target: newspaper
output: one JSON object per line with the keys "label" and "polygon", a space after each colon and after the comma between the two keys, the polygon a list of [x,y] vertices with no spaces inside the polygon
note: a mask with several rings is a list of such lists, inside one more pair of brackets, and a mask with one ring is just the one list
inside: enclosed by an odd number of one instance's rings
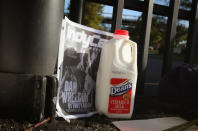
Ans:
{"label": "newspaper", "polygon": [[78,24],[71,21],[66,17],[63,22],[61,34],[59,51],[58,66],[58,73],[59,85],[57,99],[57,113],[59,117],[62,117],[67,120],[70,119],[74,119],[82,117],[88,117],[96,113],[95,110],[95,95],[96,79],[97,73],[100,57],[101,50],[103,43],[108,40],[112,39],[113,35],[114,34],[98,30]]}

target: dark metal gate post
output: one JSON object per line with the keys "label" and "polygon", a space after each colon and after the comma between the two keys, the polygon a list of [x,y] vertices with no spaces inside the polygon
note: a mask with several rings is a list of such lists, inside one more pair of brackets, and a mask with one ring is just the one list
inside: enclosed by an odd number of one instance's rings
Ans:
{"label": "dark metal gate post", "polygon": [[115,0],[113,4],[114,4],[113,7],[113,14],[112,25],[111,32],[114,32],[115,29],[121,29],[122,21],[122,15],[124,4],[124,0]]}
{"label": "dark metal gate post", "polygon": [[165,50],[163,58],[162,72],[162,76],[166,73],[171,70],[172,62],[172,57],[174,42],[175,42],[176,30],[177,22],[179,10],[179,6],[180,0],[170,0],[169,10],[170,12],[169,11],[168,21],[167,26],[168,24],[167,31],[165,42]]}
{"label": "dark metal gate post", "polygon": [[[193,64],[198,64],[198,50],[197,52],[198,46],[198,9],[196,9],[196,13],[194,26],[193,30],[194,29],[192,36],[192,41],[193,39],[192,43],[192,47],[190,57],[190,63]],[[198,5],[198,4],[196,5],[197,7]]]}
{"label": "dark metal gate post", "polygon": [[[194,59],[193,57],[194,52],[197,52],[193,49],[197,49],[198,47],[194,47],[196,46],[197,43],[198,45],[198,40],[196,39],[198,35],[195,31],[197,31],[198,29],[197,18],[198,20],[198,0],[193,0],[192,3],[191,10],[190,25],[189,23],[188,37],[186,50],[185,63],[193,63]],[[198,56],[197,57],[198,59]]]}
{"label": "dark metal gate post", "polygon": [[153,0],[145,0],[144,2],[145,9],[143,13],[142,20],[142,31],[140,40],[141,42],[139,46],[138,44],[138,50],[139,54],[138,55],[138,84],[137,93],[139,94],[143,94],[144,92],[144,88],[145,74],[147,65],[148,53],[149,43],[150,37],[151,25],[152,21],[153,5]]}
{"label": "dark metal gate post", "polygon": [[70,5],[71,3],[70,8],[70,13],[69,18],[73,21],[81,24],[82,22],[83,11],[84,5],[84,0],[71,0]]}

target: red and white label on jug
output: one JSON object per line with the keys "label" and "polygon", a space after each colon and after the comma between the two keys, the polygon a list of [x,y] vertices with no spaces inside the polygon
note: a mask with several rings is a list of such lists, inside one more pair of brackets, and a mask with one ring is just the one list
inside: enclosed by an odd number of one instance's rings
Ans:
{"label": "red and white label on jug", "polygon": [[108,112],[114,114],[125,114],[130,113],[131,102],[132,92],[132,83],[127,79],[116,78],[112,78],[110,81],[111,86],[110,88],[110,92],[108,108]]}

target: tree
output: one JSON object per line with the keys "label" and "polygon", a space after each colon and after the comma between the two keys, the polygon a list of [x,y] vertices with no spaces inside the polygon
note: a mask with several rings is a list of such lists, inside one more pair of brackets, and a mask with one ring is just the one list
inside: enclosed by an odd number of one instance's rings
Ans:
{"label": "tree", "polygon": [[181,0],[181,8],[184,9],[190,9],[191,8],[192,0]]}
{"label": "tree", "polygon": [[[180,9],[182,9],[186,10],[187,8],[187,10],[191,8],[192,0],[180,0]],[[170,0],[164,0],[167,4],[167,6]]]}
{"label": "tree", "polygon": [[87,0],[85,7],[84,17],[83,24],[90,27],[101,30],[103,30],[105,29],[101,26],[103,25],[100,25],[103,19],[102,13],[103,11],[103,7],[105,7],[100,4],[99,4],[92,2],[88,2]]}
{"label": "tree", "polygon": [[[163,17],[155,16],[154,16],[152,20],[151,32],[150,37],[150,46],[154,46],[152,47],[156,48],[160,47],[161,44],[164,43],[164,37],[166,25],[164,22],[164,18]],[[142,21],[142,16],[141,16],[136,20],[138,21],[134,22],[133,21],[134,25],[129,25],[124,28],[124,29],[129,30],[131,38],[131,39],[135,41],[139,44],[140,40],[141,31]]]}
{"label": "tree", "polygon": [[[154,15],[152,19],[152,24],[151,29],[150,40],[149,45],[153,47],[158,50],[159,50],[160,53],[163,53],[165,43],[166,35],[167,23],[167,19],[165,17],[161,16]],[[141,16],[135,21],[137,22],[130,22],[134,24],[126,25],[125,25],[123,29],[129,30],[130,34],[132,40],[136,41],[139,45],[140,41],[140,40],[142,21],[142,16]],[[188,28],[185,26],[181,24],[178,24],[177,27],[177,32],[175,40],[175,42],[174,46],[176,46],[180,43],[178,42],[185,41],[187,38],[188,32]]]}
{"label": "tree", "polygon": [[[102,14],[104,6],[103,5],[92,2],[86,1],[85,4],[84,13],[83,11],[84,18],[82,23],[87,26],[97,29],[102,30],[104,30],[103,25],[102,27],[101,23],[103,19],[103,18]],[[71,13],[71,5],[72,3],[73,5],[72,0],[70,2],[70,4],[68,8],[69,11],[68,15],[67,13],[68,17],[72,17],[70,11]]]}
{"label": "tree", "polygon": [[156,49],[160,48],[164,43],[164,40],[166,28],[166,24],[164,22],[164,17],[154,16],[152,19],[152,23],[150,37],[150,46],[152,46]]}
{"label": "tree", "polygon": [[187,40],[188,35],[188,31],[187,27],[186,27],[183,25],[178,25],[177,28],[176,40],[176,44],[180,44],[178,43],[185,40]]}

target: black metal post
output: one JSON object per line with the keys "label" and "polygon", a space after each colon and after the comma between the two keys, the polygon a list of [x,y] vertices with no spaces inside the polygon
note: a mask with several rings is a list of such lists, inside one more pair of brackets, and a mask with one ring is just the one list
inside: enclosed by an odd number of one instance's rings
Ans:
{"label": "black metal post", "polygon": [[[198,50],[197,52],[198,48],[198,9],[195,10],[196,13],[195,18],[193,31],[192,38],[192,46],[190,56],[190,63],[193,64],[198,64]],[[196,8],[198,5],[198,4],[196,4]]]}
{"label": "black metal post", "polygon": [[141,40],[139,45],[138,46],[138,84],[137,93],[139,94],[143,94],[144,92],[144,84],[146,71],[148,55],[149,42],[150,38],[151,25],[152,21],[153,7],[153,0],[145,0],[144,3],[145,1],[144,5],[145,9],[142,16],[142,29],[141,36],[140,40]]}
{"label": "black metal post", "polygon": [[70,12],[69,16],[70,20],[72,20],[73,21],[81,24],[82,22],[82,15],[83,17],[82,13],[83,15],[84,4],[84,0],[71,0],[70,5]]}
{"label": "black metal post", "polygon": [[122,21],[122,15],[124,4],[124,0],[115,0],[113,7],[113,14],[112,25],[111,32],[114,32],[115,29],[121,29]]}
{"label": "black metal post", "polygon": [[81,24],[85,25],[84,24],[84,20],[85,14],[85,6],[88,1],[87,0],[83,0],[82,9],[82,13]]}
{"label": "black metal post", "polygon": [[198,11],[197,5],[198,7],[198,0],[194,0],[192,1],[191,12],[190,21],[188,33],[187,45],[186,50],[185,63],[191,63],[192,61],[192,57],[191,53],[193,52],[191,52],[193,44],[195,44],[196,39],[194,38],[193,37],[197,34],[194,34],[194,31],[197,29],[196,24],[196,19],[198,19],[198,13],[197,9]]}
{"label": "black metal post", "polygon": [[46,94],[45,109],[45,113],[44,115],[47,119],[47,117],[51,117],[51,121],[55,120],[56,116],[56,100],[58,88],[58,81],[56,77],[54,76],[47,76]]}
{"label": "black metal post", "polygon": [[162,76],[166,73],[171,70],[172,64],[172,56],[173,48],[175,40],[176,32],[176,26],[178,17],[179,7],[180,0],[170,0],[169,12],[168,21],[167,25],[168,25],[167,29],[167,33],[165,43],[165,50],[163,58],[162,75]]}

